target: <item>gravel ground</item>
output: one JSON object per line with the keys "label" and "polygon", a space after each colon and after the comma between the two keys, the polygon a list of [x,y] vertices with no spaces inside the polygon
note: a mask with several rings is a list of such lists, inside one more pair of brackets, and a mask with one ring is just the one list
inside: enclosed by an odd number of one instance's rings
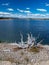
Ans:
{"label": "gravel ground", "polygon": [[[47,49],[47,46],[43,46],[43,48],[42,49],[41,48],[39,52],[36,52],[36,53],[35,52],[30,52],[30,51],[28,51],[28,49],[18,49],[18,50],[15,50],[16,49],[18,48],[17,46],[12,46],[8,44],[7,46],[6,44],[0,44],[0,65],[49,65],[49,49]],[[15,50],[15,51],[14,50]]]}

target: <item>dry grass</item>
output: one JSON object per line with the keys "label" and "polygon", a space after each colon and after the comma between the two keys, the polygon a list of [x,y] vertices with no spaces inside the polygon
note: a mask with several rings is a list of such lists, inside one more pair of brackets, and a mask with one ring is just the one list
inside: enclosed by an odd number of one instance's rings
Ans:
{"label": "dry grass", "polygon": [[15,47],[17,48],[13,48],[13,50],[14,52],[19,50],[23,48]]}
{"label": "dry grass", "polygon": [[39,48],[34,46],[30,48],[29,51],[30,52],[35,52],[35,53],[39,52]]}

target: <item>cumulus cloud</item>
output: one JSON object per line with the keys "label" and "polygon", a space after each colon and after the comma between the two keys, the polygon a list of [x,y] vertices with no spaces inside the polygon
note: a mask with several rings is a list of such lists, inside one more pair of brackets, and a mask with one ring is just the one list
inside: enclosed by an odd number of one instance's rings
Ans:
{"label": "cumulus cloud", "polygon": [[10,4],[8,3],[2,3],[3,6],[8,6]]}
{"label": "cumulus cloud", "polygon": [[46,12],[48,11],[45,9],[36,9],[37,11]]}
{"label": "cumulus cloud", "polygon": [[43,14],[35,13],[36,14],[31,13],[33,14],[28,14],[28,17],[31,18],[43,18],[47,15]]}
{"label": "cumulus cloud", "polygon": [[46,6],[49,6],[48,2],[47,4],[46,2]]}
{"label": "cumulus cloud", "polygon": [[11,13],[5,12],[0,12],[0,16],[2,14],[7,14],[7,15]]}
{"label": "cumulus cloud", "polygon": [[20,18],[48,18],[49,16],[49,14],[41,14],[37,13],[33,14],[34,13],[30,14],[26,14],[28,15],[20,14],[14,14],[13,16]]}
{"label": "cumulus cloud", "polygon": [[26,13],[31,13],[31,11],[27,10],[23,11]]}
{"label": "cumulus cloud", "polygon": [[9,11],[14,11],[14,9],[10,8],[6,9]]}
{"label": "cumulus cloud", "polygon": [[13,14],[15,13],[4,12],[0,12],[0,17],[11,17],[18,18],[16,17],[21,18],[49,18],[49,13],[45,14],[36,13],[34,14],[35,13],[26,14],[26,15],[21,13],[17,13]]}
{"label": "cumulus cloud", "polygon": [[49,14],[45,14],[35,13],[36,14],[30,13],[32,14],[22,15],[24,14],[19,14],[15,15],[16,17],[21,18],[49,18]]}
{"label": "cumulus cloud", "polygon": [[11,17],[11,13],[7,12],[0,12],[0,17]]}

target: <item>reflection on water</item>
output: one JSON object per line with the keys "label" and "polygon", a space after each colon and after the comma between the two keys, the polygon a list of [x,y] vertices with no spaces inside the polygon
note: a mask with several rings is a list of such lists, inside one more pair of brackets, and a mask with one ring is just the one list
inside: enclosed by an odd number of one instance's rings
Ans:
{"label": "reflection on water", "polygon": [[21,33],[22,33],[24,37],[24,39],[22,40],[26,41],[27,39],[27,34],[31,32],[33,35],[33,36],[37,37],[39,33],[40,35],[40,36],[38,40],[38,41],[42,39],[44,39],[43,43],[47,43],[48,45],[49,41],[49,21],[47,20],[33,20],[19,19],[15,19],[11,20],[0,20],[0,40],[5,41],[11,42],[15,42],[16,40],[16,42],[20,41],[20,37],[21,39],[20,34]]}

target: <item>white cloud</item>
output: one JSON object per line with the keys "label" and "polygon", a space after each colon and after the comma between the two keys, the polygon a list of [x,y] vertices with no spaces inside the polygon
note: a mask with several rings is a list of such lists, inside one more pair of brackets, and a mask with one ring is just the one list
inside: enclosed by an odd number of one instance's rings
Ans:
{"label": "white cloud", "polygon": [[0,17],[11,17],[12,13],[6,12],[0,12]]}
{"label": "white cloud", "polygon": [[29,10],[25,10],[17,9],[19,12],[23,13],[27,13],[27,14],[32,12]]}
{"label": "white cloud", "polygon": [[5,15],[3,14],[7,15],[11,13],[6,12],[0,12],[0,16],[1,14]]}
{"label": "white cloud", "polygon": [[8,6],[10,4],[8,3],[2,3],[3,6]]}
{"label": "white cloud", "polygon": [[26,15],[22,14],[18,13],[20,14],[14,14],[13,16],[20,18],[48,18],[49,16],[49,14],[41,14],[37,13],[35,14],[31,13],[33,14],[28,14]]}
{"label": "white cloud", "polygon": [[46,2],[46,6],[49,6],[48,2],[47,4]]}
{"label": "white cloud", "polygon": [[42,14],[38,13],[32,14],[34,13],[25,15],[21,14],[17,14],[17,17],[20,18],[49,18],[49,14]]}
{"label": "white cloud", "polygon": [[37,11],[46,12],[48,11],[45,9],[36,9]]}
{"label": "white cloud", "polygon": [[25,9],[29,9],[31,8],[27,8]]}
{"label": "white cloud", "polygon": [[23,10],[17,9],[19,12],[25,12]]}
{"label": "white cloud", "polygon": [[31,18],[43,18],[47,15],[44,14],[35,13],[37,14],[35,14],[31,13],[33,14],[28,14],[28,17]]}
{"label": "white cloud", "polygon": [[26,13],[31,13],[31,11],[27,10],[23,11]]}
{"label": "white cloud", "polygon": [[13,17],[17,18],[15,17],[22,18],[49,18],[49,13],[45,14],[35,13],[36,14],[32,13],[26,14],[26,15],[21,13],[17,13],[13,14],[15,13],[4,12],[0,12],[0,17]]}
{"label": "white cloud", "polygon": [[6,9],[9,11],[14,11],[14,9],[10,8]]}

